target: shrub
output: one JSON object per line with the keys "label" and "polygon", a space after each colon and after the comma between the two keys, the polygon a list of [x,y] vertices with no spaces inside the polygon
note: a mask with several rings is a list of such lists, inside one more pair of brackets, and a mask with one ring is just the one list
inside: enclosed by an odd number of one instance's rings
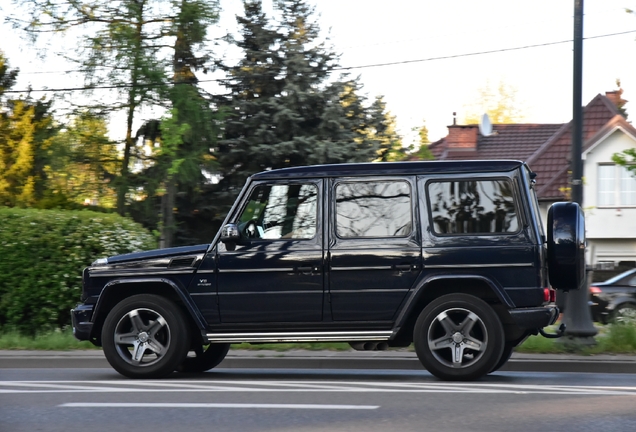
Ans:
{"label": "shrub", "polygon": [[70,325],[69,310],[80,300],[82,270],[96,258],[154,248],[156,244],[152,236],[141,226],[116,214],[97,213],[85,210],[75,211],[0,208],[0,327],[16,330],[27,335]]}

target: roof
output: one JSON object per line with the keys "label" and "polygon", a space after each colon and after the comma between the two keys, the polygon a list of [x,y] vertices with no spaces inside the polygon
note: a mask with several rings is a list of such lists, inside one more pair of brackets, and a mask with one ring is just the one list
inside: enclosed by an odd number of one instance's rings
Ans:
{"label": "roof", "polygon": [[[572,122],[568,122],[554,137],[549,140],[530,157],[526,161],[537,174],[537,194],[540,199],[547,200],[556,200],[565,198],[567,193],[563,190],[569,185],[568,174],[570,168],[572,132]],[[583,117],[583,140],[585,149],[587,141],[606,125],[614,117],[620,114],[614,104],[606,97],[599,94],[584,108]]]}
{"label": "roof", "polygon": [[269,179],[292,178],[330,177],[365,176],[392,175],[441,174],[455,173],[493,172],[512,171],[524,163],[517,160],[462,160],[460,161],[429,161],[395,162],[361,163],[321,165],[294,167],[272,170],[254,174],[251,178],[256,180]]}
{"label": "roof", "polygon": [[[471,159],[518,159],[526,162],[537,175],[537,196],[543,200],[560,200],[566,198],[565,188],[568,184],[568,172],[570,168],[571,150],[572,122],[562,124],[493,124],[494,134],[486,137],[478,135],[476,147],[469,151],[464,148],[460,151],[450,148],[449,137],[453,126],[449,126],[449,136],[431,144],[429,148],[436,159],[449,160],[464,158],[469,154]],[[592,145],[591,141],[614,117],[619,116],[624,119],[612,101],[606,96],[598,94],[585,106],[583,114],[583,131],[584,149]]]}
{"label": "roof", "polygon": [[[526,160],[544,143],[560,130],[563,124],[498,124],[493,126],[494,133],[489,136],[479,136],[477,145],[478,149],[473,159],[507,159]],[[445,160],[461,159],[465,156],[458,152],[449,152],[445,146],[445,137],[429,146],[435,157]]]}

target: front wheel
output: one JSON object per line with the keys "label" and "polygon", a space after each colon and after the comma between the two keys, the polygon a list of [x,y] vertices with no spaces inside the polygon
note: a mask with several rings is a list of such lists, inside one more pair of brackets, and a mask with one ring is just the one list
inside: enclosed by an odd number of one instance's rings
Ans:
{"label": "front wheel", "polygon": [[102,331],[103,350],[106,358],[113,368],[123,375],[132,378],[159,378],[171,373],[185,358],[189,346],[190,336],[185,315],[176,304],[160,296],[145,294],[140,294],[123,300],[113,308],[106,318]]}
{"label": "front wheel", "polygon": [[197,345],[190,351],[194,354],[192,356],[188,355],[182,363],[177,368],[177,372],[190,373],[201,373],[211,369],[217,366],[221,363],[226,356],[230,348],[230,344],[210,344],[206,347],[201,345]]}
{"label": "front wheel", "polygon": [[414,342],[417,355],[424,367],[431,373],[439,378],[447,380],[473,380],[485,375],[494,369],[502,356],[505,342],[503,328],[497,315],[489,305],[479,298],[465,294],[450,294],[438,298],[429,304],[421,313],[416,322],[414,332]]}
{"label": "front wheel", "polygon": [[636,323],[636,305],[631,303],[626,303],[618,306],[615,310],[612,315],[611,321],[615,323],[626,324],[632,324]]}

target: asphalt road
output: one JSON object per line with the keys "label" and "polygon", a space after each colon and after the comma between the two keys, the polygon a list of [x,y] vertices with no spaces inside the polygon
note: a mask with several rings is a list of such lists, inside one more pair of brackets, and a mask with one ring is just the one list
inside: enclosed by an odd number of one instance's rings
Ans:
{"label": "asphalt road", "polygon": [[[279,369],[359,369],[424,370],[413,351],[405,350],[373,351],[324,351],[290,350],[282,352],[259,350],[236,350],[232,349],[219,367],[234,369],[250,368]],[[636,373],[636,355],[598,355],[590,356],[533,354],[513,353],[512,358],[501,370],[505,371],[618,373]],[[62,351],[0,351],[0,369],[13,368],[110,368],[101,350]]]}
{"label": "asphalt road", "polygon": [[164,380],[127,380],[109,368],[6,368],[0,369],[0,432],[89,430],[93,432],[129,430],[140,431],[394,431],[578,431],[636,431],[636,374],[551,372],[498,372],[475,382],[448,383],[440,381],[423,370],[355,369],[282,369],[220,368],[201,375],[175,374]]}

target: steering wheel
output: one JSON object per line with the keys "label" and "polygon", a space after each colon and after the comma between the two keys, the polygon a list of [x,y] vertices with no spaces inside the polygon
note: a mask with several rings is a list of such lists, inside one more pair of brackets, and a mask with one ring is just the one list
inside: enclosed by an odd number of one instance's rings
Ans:
{"label": "steering wheel", "polygon": [[255,220],[249,220],[245,225],[243,229],[243,232],[247,238],[260,238],[259,229],[258,231],[257,225]]}

